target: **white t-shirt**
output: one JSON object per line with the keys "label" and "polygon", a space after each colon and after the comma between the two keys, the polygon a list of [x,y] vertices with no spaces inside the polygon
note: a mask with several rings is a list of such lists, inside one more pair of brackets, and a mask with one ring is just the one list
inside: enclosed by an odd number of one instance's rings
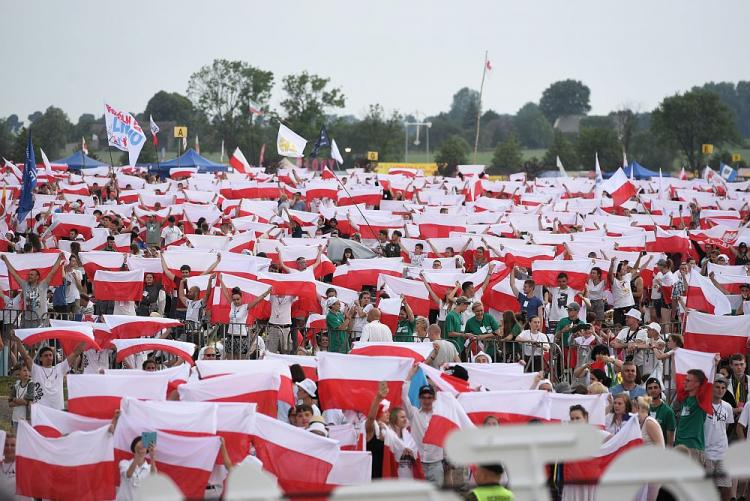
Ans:
{"label": "white t-shirt", "polygon": [[734,423],[733,410],[730,404],[722,400],[719,404],[712,403],[713,409],[713,415],[707,415],[704,424],[705,454],[706,458],[715,461],[723,459],[728,448],[727,425]]}
{"label": "white t-shirt", "polygon": [[136,316],[136,310],[134,301],[114,301],[113,315],[123,315]]}
{"label": "white t-shirt", "polygon": [[127,479],[127,471],[133,460],[121,460],[119,464],[120,478],[120,483],[116,497],[116,501],[131,501],[135,499],[136,492],[142,481],[150,475],[151,467],[147,461],[140,466],[136,467],[131,477]]}
{"label": "white t-shirt", "polygon": [[[648,336],[645,329],[640,328],[633,334],[628,327],[625,327],[617,334],[616,339],[623,343],[639,341],[648,342]],[[645,357],[644,350],[636,350],[634,355],[633,362],[638,366],[644,365]]]}
{"label": "white t-shirt", "polygon": [[631,288],[631,282],[632,278],[630,272],[622,276],[624,277],[620,280],[614,277],[612,281],[613,307],[616,308],[624,308],[629,306],[633,306],[635,302],[633,296]]}
{"label": "white t-shirt", "polygon": [[182,231],[176,226],[171,227],[167,226],[162,229],[161,236],[165,241],[165,245],[169,245],[182,238]]}
{"label": "white t-shirt", "polygon": [[745,405],[737,421],[737,423],[745,427],[746,435],[749,428],[750,430],[750,405]]}
{"label": "white t-shirt", "polygon": [[64,410],[64,405],[63,382],[66,374],[70,371],[70,367],[66,358],[60,363],[49,368],[46,368],[36,364],[32,364],[31,379],[39,384],[43,395],[38,400],[37,404],[53,408],[57,410]]}
{"label": "white t-shirt", "polygon": [[661,286],[665,286],[669,287],[673,285],[673,275],[669,272],[665,274],[660,271],[654,275],[653,285],[651,295],[651,299],[662,299]]}
{"label": "white t-shirt", "polygon": [[292,305],[297,298],[297,296],[287,295],[280,296],[276,295],[270,295],[271,307],[271,312],[269,320],[269,324],[282,325],[291,325],[291,311]]}
{"label": "white t-shirt", "polygon": [[455,346],[451,341],[445,340],[438,340],[440,347],[434,360],[429,365],[438,369],[445,364],[454,362],[458,354],[458,352]]}
{"label": "white t-shirt", "polygon": [[186,307],[187,305],[186,314],[186,321],[189,321],[197,323],[200,321],[200,311],[203,304],[201,300],[194,300],[186,299]]}
{"label": "white t-shirt", "polygon": [[[26,420],[26,414],[27,406],[16,406],[12,408],[11,421],[15,423],[21,420]],[[27,393],[28,389],[29,380],[26,385],[22,387],[19,379],[14,384],[14,393],[16,399],[22,398]]]}
{"label": "white t-shirt", "polygon": [[228,334],[236,336],[247,336],[247,331],[246,326],[248,314],[248,304],[242,304],[238,306],[232,304],[230,307],[229,318],[230,326],[229,324]]}
{"label": "white t-shirt", "polygon": [[[524,330],[516,337],[515,341],[519,342],[523,341],[541,343],[549,343],[550,340],[549,336],[540,331],[536,333],[533,333],[529,330]],[[523,352],[525,356],[542,356],[544,351],[544,345],[523,344]]]}
{"label": "white t-shirt", "polygon": [[586,284],[587,291],[589,300],[593,301],[598,300],[604,300],[604,290],[606,284],[604,280],[600,280],[599,284],[594,284],[590,278]]}
{"label": "white t-shirt", "polygon": [[360,339],[361,342],[393,342],[392,333],[388,327],[377,320],[366,324],[363,329]]}
{"label": "white t-shirt", "polygon": [[[365,317],[361,317],[357,315],[353,318],[352,331],[362,333],[364,328],[367,324],[367,313],[372,310],[374,306],[371,303],[364,306],[361,310],[365,313]],[[324,307],[324,311],[326,311]]]}
{"label": "white t-shirt", "polygon": [[84,351],[82,355],[83,373],[86,374],[99,374],[101,370],[105,370],[110,368],[110,355],[113,351],[110,349],[105,349],[98,351],[91,349]]}
{"label": "white t-shirt", "polygon": [[579,291],[569,287],[562,289],[558,287],[548,287],[548,290],[551,296],[551,300],[549,312],[549,320],[555,322],[556,322],[567,316],[567,305],[574,301],[574,299],[579,292]]}
{"label": "white t-shirt", "polygon": [[10,463],[4,462],[0,463],[2,465],[0,469],[0,489],[9,494],[17,501],[32,501],[31,497],[22,496],[13,494],[16,492],[16,463],[14,461]]}
{"label": "white t-shirt", "polygon": [[79,281],[82,281],[83,275],[80,269],[74,269],[65,274],[66,287],[65,296],[65,300],[68,305],[80,299],[80,292],[76,284],[75,277],[77,277]]}

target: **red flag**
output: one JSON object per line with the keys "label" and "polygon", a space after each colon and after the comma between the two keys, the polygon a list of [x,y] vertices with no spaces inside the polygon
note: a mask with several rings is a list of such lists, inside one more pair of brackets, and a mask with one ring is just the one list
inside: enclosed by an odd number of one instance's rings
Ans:
{"label": "red flag", "polygon": [[235,172],[243,173],[246,174],[250,172],[250,166],[246,159],[244,155],[237,146],[229,160],[229,164],[234,168]]}
{"label": "red flag", "polygon": [[143,298],[144,278],[144,274],[143,270],[129,271],[115,271],[97,270],[94,275],[93,288],[97,300],[126,301],[139,301]]}
{"label": "red flag", "polygon": [[610,194],[613,200],[614,205],[617,206],[621,205],[637,193],[637,191],[633,183],[629,180],[627,176],[621,168],[617,168],[619,169],[608,179],[602,183],[602,190]]}
{"label": "red flag", "polygon": [[68,411],[88,417],[103,419],[111,419],[115,411],[119,409],[122,398],[127,397],[149,400],[165,400],[167,388],[169,380],[168,376],[156,377],[133,374],[129,375],[69,374],[67,378],[68,398]]}
{"label": "red flag", "polygon": [[673,358],[676,377],[677,396],[678,400],[684,400],[688,396],[684,388],[685,380],[688,370],[695,369],[702,370],[706,377],[705,382],[699,390],[696,396],[700,406],[709,416],[713,413],[712,398],[712,389],[715,373],[715,353],[707,353],[690,350],[682,348],[678,348],[675,352]]}
{"label": "red flag", "polygon": [[747,343],[750,338],[750,323],[746,316],[731,316],[713,315],[696,311],[688,311],[684,331],[684,340],[685,348],[692,350],[710,353],[719,352],[722,357],[728,357],[735,353],[744,353],[747,347]]}

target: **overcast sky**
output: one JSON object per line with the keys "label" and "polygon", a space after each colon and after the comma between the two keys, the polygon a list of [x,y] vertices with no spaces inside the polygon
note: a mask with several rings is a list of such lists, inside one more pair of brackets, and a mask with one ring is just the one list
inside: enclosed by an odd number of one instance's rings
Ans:
{"label": "overcast sky", "polygon": [[345,112],[361,116],[372,102],[406,113],[433,114],[449,108],[452,95],[461,87],[479,88],[485,49],[495,69],[485,84],[483,107],[512,114],[527,101],[537,101],[550,82],[567,78],[580,79],[591,88],[592,113],[604,113],[628,105],[640,111],[651,110],[663,97],[705,82],[750,79],[748,60],[750,4],[747,0],[702,1],[698,0],[648,0],[612,1],[592,0],[440,1],[436,0],[318,1],[133,0],[116,2],[99,0],[31,1],[2,1],[3,40],[0,47],[3,75],[0,87],[0,118],[16,112],[24,121],[29,113],[54,105],[63,108],[74,123],[85,111],[101,115],[104,101],[139,113],[150,97],[159,90],[186,92],[189,75],[215,58],[240,59],[276,74],[273,104],[279,103],[281,76],[305,70],[330,78],[347,95]]}

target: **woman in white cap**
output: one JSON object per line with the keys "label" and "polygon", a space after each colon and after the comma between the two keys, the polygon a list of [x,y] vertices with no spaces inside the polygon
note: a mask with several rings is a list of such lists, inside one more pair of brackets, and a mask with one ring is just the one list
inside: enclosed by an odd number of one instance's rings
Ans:
{"label": "woman in white cap", "polygon": [[307,378],[302,381],[295,383],[296,395],[297,404],[305,404],[312,407],[314,416],[320,416],[321,414],[320,410],[316,403],[317,386],[315,382],[308,378]]}
{"label": "woman in white cap", "polygon": [[652,322],[646,326],[647,339],[645,341],[645,350],[639,350],[639,352],[642,356],[642,365],[640,368],[643,380],[645,380],[656,368],[659,362],[655,356],[654,349],[663,350],[666,344],[661,335],[661,325],[656,322]]}

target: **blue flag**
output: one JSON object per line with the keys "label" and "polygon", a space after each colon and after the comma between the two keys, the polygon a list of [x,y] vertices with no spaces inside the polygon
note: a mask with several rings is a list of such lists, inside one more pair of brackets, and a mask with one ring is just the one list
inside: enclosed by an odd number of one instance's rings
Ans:
{"label": "blue flag", "polygon": [[421,404],[419,398],[419,391],[421,387],[428,384],[427,378],[425,376],[422,370],[418,369],[412,378],[409,389],[409,399],[414,407],[419,407]]}
{"label": "blue flag", "polygon": [[31,132],[29,130],[28,141],[26,152],[26,159],[22,179],[22,189],[17,213],[18,223],[23,222],[34,206],[34,198],[33,191],[37,183],[37,170]]}
{"label": "blue flag", "polygon": [[722,178],[728,182],[732,182],[736,180],[737,174],[737,170],[728,165],[722,163],[721,165],[720,174]]}
{"label": "blue flag", "polygon": [[322,126],[320,131],[319,136],[313,146],[313,148],[309,156],[312,158],[316,158],[318,154],[320,148],[329,147],[331,143],[325,126]]}

